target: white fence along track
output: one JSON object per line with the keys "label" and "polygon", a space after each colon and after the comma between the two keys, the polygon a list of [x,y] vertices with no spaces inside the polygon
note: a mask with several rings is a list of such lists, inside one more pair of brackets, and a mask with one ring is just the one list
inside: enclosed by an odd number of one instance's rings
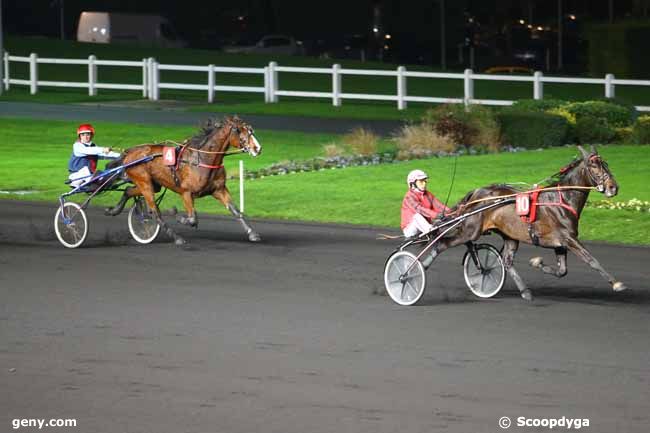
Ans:
{"label": "white fence along track", "polygon": [[[56,87],[87,88],[90,96],[97,95],[97,89],[141,90],[143,97],[154,101],[160,99],[160,89],[194,90],[207,92],[207,102],[212,103],[216,92],[246,92],[263,94],[265,103],[277,103],[280,96],[331,99],[333,106],[341,106],[343,100],[367,100],[395,102],[399,111],[407,108],[408,102],[481,104],[485,105],[504,106],[513,104],[513,100],[475,99],[474,94],[474,82],[482,81],[528,82],[532,84],[533,99],[544,99],[544,83],[575,84],[594,84],[603,86],[604,97],[614,98],[616,86],[641,86],[650,87],[650,80],[616,79],[611,73],[602,78],[580,78],[545,76],[539,71],[530,76],[476,74],[468,68],[462,73],[444,73],[408,71],[402,65],[393,70],[346,69],[335,63],[331,68],[317,68],[281,66],[274,62],[262,68],[242,67],[225,67],[213,65],[202,66],[161,64],[151,57],[140,61],[100,60],[91,54],[87,59],[40,58],[33,52],[29,57],[13,56],[6,52],[3,61],[5,91],[12,85],[29,86],[31,94],[36,94],[39,87]],[[454,98],[412,95],[407,92],[408,78],[463,80],[463,96]],[[395,77],[395,92],[390,94],[347,93],[342,91],[343,76]],[[316,74],[329,75],[332,83],[330,91],[308,91],[282,90],[279,84],[280,73]],[[77,82],[41,80],[39,76],[38,64],[84,65],[88,68],[87,81]],[[138,69],[141,74],[141,84],[127,84],[98,82],[97,70],[98,66],[126,67]],[[216,77],[221,73],[236,74],[260,74],[260,86],[220,85]],[[160,81],[160,71],[201,72],[205,78],[202,84]],[[29,63],[29,79],[11,78],[10,62]],[[636,106],[639,111],[650,112],[650,106]]]}

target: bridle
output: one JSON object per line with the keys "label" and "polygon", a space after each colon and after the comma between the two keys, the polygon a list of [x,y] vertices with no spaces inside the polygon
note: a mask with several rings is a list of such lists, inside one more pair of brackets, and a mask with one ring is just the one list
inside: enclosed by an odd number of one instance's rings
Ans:
{"label": "bridle", "polygon": [[[585,160],[585,166],[584,168],[591,182],[596,188],[601,193],[605,191],[605,183],[612,177],[609,171],[607,163],[602,159],[600,155],[591,153]],[[592,163],[596,163],[600,166],[602,173],[597,175],[590,169],[589,164]]]}
{"label": "bridle", "polygon": [[239,138],[239,151],[232,153],[250,153],[249,142],[251,137],[254,135],[254,131],[248,126],[243,127],[247,132],[245,140],[241,140],[241,131],[242,133],[240,126],[232,125],[229,133],[229,137],[234,132]]}

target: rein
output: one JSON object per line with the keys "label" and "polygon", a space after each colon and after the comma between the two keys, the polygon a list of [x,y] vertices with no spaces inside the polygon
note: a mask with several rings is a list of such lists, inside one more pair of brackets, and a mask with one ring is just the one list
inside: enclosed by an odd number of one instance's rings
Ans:
{"label": "rein", "polygon": [[464,204],[465,207],[476,203],[505,198],[515,197],[519,194],[527,194],[531,193],[551,191],[566,190],[596,190],[597,188],[592,186],[588,187],[584,186],[555,186],[551,187],[537,188],[530,190],[512,194],[495,196],[493,197],[486,197],[481,199],[477,199]]}
{"label": "rein", "polygon": [[165,140],[159,144],[165,143],[174,144],[182,148],[181,151],[188,150],[193,151],[198,153],[209,154],[222,154],[225,156],[237,154],[246,152],[243,148],[236,151],[207,151],[199,149],[189,147],[186,141],[182,143],[178,143],[174,141],[170,140]]}

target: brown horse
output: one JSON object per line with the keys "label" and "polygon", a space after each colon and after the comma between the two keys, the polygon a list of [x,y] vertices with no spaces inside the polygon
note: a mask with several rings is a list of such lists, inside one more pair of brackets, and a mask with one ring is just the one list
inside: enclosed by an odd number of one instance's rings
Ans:
{"label": "brown horse", "polygon": [[176,165],[166,165],[162,157],[164,144],[152,144],[142,145],[128,149],[119,159],[111,162],[110,166],[117,166],[131,162],[147,156],[153,156],[153,160],[129,167],[124,171],[134,185],[126,189],[119,202],[113,207],[106,210],[107,215],[119,215],[129,198],[142,195],[161,226],[169,236],[173,237],[176,244],[181,245],[185,243],[184,239],[174,232],[162,219],[154,194],[164,187],[181,195],[188,216],[178,216],[179,223],[191,226],[197,226],[197,217],[194,207],[194,198],[211,195],[218,200],[239,220],[247,234],[250,241],[257,242],[261,239],[258,233],[254,231],[238,208],[233,204],[230,193],[226,185],[226,173],[222,162],[230,147],[239,149],[239,152],[246,152],[255,157],[261,153],[261,146],[255,136],[251,126],[235,116],[226,118],[221,122],[214,120],[208,121],[201,131],[178,147],[177,161]]}
{"label": "brown horse", "polygon": [[[618,190],[618,186],[606,163],[592,146],[590,154],[578,145],[582,156],[565,167],[558,173],[559,179],[543,189],[538,196],[537,219],[531,223],[526,222],[517,214],[514,203],[492,208],[471,216],[464,220],[457,229],[452,231],[435,246],[438,254],[448,248],[476,240],[483,234],[494,232],[500,235],[504,241],[503,258],[508,273],[514,281],[524,299],[532,301],[532,294],[514,267],[514,258],[520,242],[529,243],[546,248],[554,248],[557,258],[557,268],[545,265],[540,257],[530,259],[530,265],[556,277],[564,277],[567,272],[567,248],[602,275],[612,286],[613,290],[618,291],[626,289],[625,285],[609,274],[582,244],[577,240],[579,218],[587,199],[590,189],[594,188],[608,197],[616,196]],[[492,185],[469,192],[457,205],[462,210],[468,212],[490,202],[491,198],[516,195],[519,191],[508,185]]]}

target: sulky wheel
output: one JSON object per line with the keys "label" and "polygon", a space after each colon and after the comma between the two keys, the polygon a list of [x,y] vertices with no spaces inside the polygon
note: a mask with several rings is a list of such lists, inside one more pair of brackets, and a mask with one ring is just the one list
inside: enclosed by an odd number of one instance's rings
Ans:
{"label": "sulky wheel", "polygon": [[483,298],[489,298],[495,295],[500,291],[504,284],[505,278],[505,269],[501,255],[497,249],[491,245],[487,244],[480,244],[475,247],[478,260],[480,264],[478,268],[469,251],[464,256],[463,261],[464,277],[467,285],[472,292],[477,296]]}
{"label": "sulky wheel", "polygon": [[88,231],[88,227],[87,218],[83,209],[78,204],[71,202],[66,202],[57,209],[54,220],[54,226],[56,235],[61,244],[68,248],[77,248],[85,241]]}
{"label": "sulky wheel", "polygon": [[135,199],[135,203],[128,213],[128,224],[129,230],[132,236],[138,243],[145,244],[151,243],[158,236],[160,229],[160,225],[153,213],[150,213],[144,200],[139,197]]}
{"label": "sulky wheel", "polygon": [[425,270],[414,254],[404,250],[395,252],[386,262],[384,274],[384,280],[386,289],[390,297],[397,303],[401,305],[409,306],[418,302],[424,293],[426,283]]}

